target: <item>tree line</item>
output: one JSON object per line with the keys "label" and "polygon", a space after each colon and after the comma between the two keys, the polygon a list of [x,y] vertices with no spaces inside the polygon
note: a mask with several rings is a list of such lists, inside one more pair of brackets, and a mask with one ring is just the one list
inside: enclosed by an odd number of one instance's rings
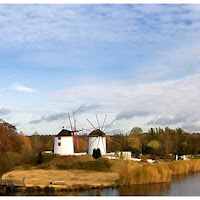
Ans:
{"label": "tree line", "polygon": [[[112,136],[107,136],[106,140],[107,152],[126,151],[131,151],[133,155],[138,157],[142,155],[149,155],[153,158],[169,158],[173,155],[177,154],[181,155],[186,154],[196,154],[200,153],[200,133],[192,133],[192,134],[185,132],[182,128],[171,129],[168,127],[164,128],[150,128],[148,132],[144,133],[140,127],[134,127],[129,133],[125,134],[116,134]],[[0,120],[0,175],[5,172],[10,170],[14,167],[20,165],[30,165],[37,164],[37,158],[39,153],[45,150],[49,150],[53,151],[54,135],[40,135],[36,132],[28,137],[21,132],[18,133],[16,127],[3,120]],[[88,135],[83,135],[78,137],[79,143],[79,150],[78,150],[76,141],[74,144],[75,146],[75,152],[88,152]]]}
{"label": "tree line", "polygon": [[134,127],[129,134],[123,135],[115,135],[109,138],[108,146],[108,150],[113,151],[123,151],[127,150],[132,151],[132,153],[138,156],[141,154],[148,154],[155,157],[156,156],[160,158],[168,158],[176,154],[180,155],[191,154],[196,154],[200,153],[200,133],[192,133],[192,134],[185,132],[182,128],[170,129],[169,127],[161,128],[150,128],[149,132],[143,133],[141,127]]}

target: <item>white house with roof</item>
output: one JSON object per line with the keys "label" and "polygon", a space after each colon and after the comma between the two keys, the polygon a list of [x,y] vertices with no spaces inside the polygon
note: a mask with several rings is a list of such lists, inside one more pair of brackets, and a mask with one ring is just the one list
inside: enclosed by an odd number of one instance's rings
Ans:
{"label": "white house with roof", "polygon": [[74,155],[74,144],[72,131],[67,130],[63,128],[63,130],[61,130],[59,134],[55,136],[54,141],[54,154],[63,155]]}

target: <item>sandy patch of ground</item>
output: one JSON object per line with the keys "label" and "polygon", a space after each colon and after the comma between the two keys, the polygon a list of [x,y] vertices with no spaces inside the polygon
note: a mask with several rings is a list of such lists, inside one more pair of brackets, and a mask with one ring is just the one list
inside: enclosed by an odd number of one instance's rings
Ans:
{"label": "sandy patch of ground", "polygon": [[118,173],[116,172],[97,172],[81,170],[48,170],[37,169],[33,170],[23,170],[17,171],[19,170],[9,172],[3,175],[3,180],[6,176],[9,180],[9,178],[20,180],[22,180],[25,176],[25,182],[26,186],[45,186],[49,185],[50,182],[59,181],[63,181],[66,183],[65,187],[67,187],[75,185],[79,185],[104,186],[109,186],[113,185],[118,178]]}

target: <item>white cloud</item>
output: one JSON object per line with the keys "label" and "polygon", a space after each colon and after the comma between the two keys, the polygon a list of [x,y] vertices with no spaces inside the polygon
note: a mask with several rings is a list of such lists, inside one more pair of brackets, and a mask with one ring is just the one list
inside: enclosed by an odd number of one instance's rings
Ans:
{"label": "white cloud", "polygon": [[[197,130],[200,123],[200,119],[199,115],[200,111],[200,104],[199,100],[200,96],[200,74],[196,74],[182,79],[157,83],[153,83],[132,85],[122,82],[109,84],[101,83],[96,83],[67,88],[62,90],[49,93],[47,98],[52,102],[56,102],[57,106],[61,102],[68,106],[73,102],[74,108],[83,107],[82,105],[94,105],[95,113],[100,113],[105,116],[105,113],[113,118],[117,117],[117,124],[125,133],[135,126],[141,126],[145,131],[152,127],[158,126],[163,127],[168,126],[172,128],[182,127],[184,130],[191,132]],[[31,130],[36,130],[44,134],[57,133],[62,126],[67,124],[67,114],[62,110],[55,112],[48,110],[33,113],[32,111],[20,111],[20,117],[16,118],[21,123],[18,128],[28,134],[32,133]],[[87,110],[87,106],[84,106],[84,113],[81,113],[81,118],[84,123],[91,114],[90,109],[94,107],[88,106],[88,113]],[[39,124],[33,123],[31,124],[28,122],[38,120]],[[14,118],[15,113],[13,110],[12,114]],[[23,113],[27,113],[25,119]]]}
{"label": "white cloud", "polygon": [[[8,5],[0,5],[1,40],[7,42],[18,42],[23,43],[40,41],[38,42],[49,40],[65,41],[69,42],[73,40],[76,44],[79,37],[79,44],[87,42],[87,46],[92,41],[112,41],[112,42],[128,40],[137,41],[138,37],[136,32],[139,32],[144,36],[140,39],[144,40],[151,38],[153,31],[157,36],[162,37],[170,36],[181,30],[182,36],[187,31],[191,32],[199,27],[199,22],[200,16],[198,11],[199,5],[195,5],[196,8],[185,5],[102,5]],[[191,19],[193,23],[189,26],[183,23],[183,19]],[[168,34],[159,36],[160,32]],[[142,32],[147,32],[150,34],[142,34]],[[159,31],[154,29],[159,27]]]}
{"label": "white cloud", "polygon": [[186,131],[193,132],[200,132],[200,125],[197,123],[188,123],[184,124],[181,128],[182,128]]}
{"label": "white cloud", "polygon": [[3,116],[7,115],[11,113],[11,110],[7,108],[0,108],[0,116],[3,115]]}
{"label": "white cloud", "polygon": [[16,85],[11,86],[11,90],[17,91],[18,92],[31,93],[35,93],[40,92],[38,90],[28,87],[18,84],[14,84]]}
{"label": "white cloud", "polygon": [[[148,123],[148,127],[157,123],[159,125],[170,125],[189,123],[197,123],[200,119],[199,115],[200,111],[200,104],[199,100],[200,96],[200,74],[197,75],[189,76],[185,78],[177,80],[163,82],[161,83],[153,83],[133,85],[123,84],[122,82],[113,84],[96,84],[84,85],[68,88],[48,94],[48,97],[53,99],[65,101],[68,100],[75,101],[78,99],[83,103],[93,103],[101,105],[101,109],[108,113],[111,112],[115,112],[118,120],[123,119],[131,119],[134,117],[140,119],[143,124]],[[154,118],[157,117],[157,120]]]}

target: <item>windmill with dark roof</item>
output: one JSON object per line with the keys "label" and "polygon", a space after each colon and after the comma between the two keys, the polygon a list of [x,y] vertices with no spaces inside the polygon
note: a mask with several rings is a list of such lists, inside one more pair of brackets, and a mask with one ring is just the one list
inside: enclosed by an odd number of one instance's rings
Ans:
{"label": "windmill with dark roof", "polygon": [[67,130],[63,128],[58,134],[58,135],[55,136],[54,141],[54,153],[60,155],[74,155],[74,142],[76,142],[77,149],[79,150],[79,144],[77,135],[77,131],[78,132],[83,130],[76,130],[76,121],[74,115],[76,114],[73,112],[74,123],[74,127],[72,127],[72,124],[69,113],[68,114],[69,119],[71,128],[71,130]]}
{"label": "windmill with dark roof", "polygon": [[74,143],[72,131],[64,129],[64,126],[63,129],[58,133],[59,134],[55,136],[54,141],[54,153],[60,155],[73,155],[74,153]]}
{"label": "windmill with dark roof", "polygon": [[97,125],[98,123],[98,128],[97,128],[87,119],[90,124],[91,124],[94,129],[89,135],[88,148],[88,154],[93,156],[93,157],[97,158],[101,156],[106,154],[106,136],[105,132],[107,128],[108,129],[115,120],[112,121],[109,125],[104,127],[106,120],[107,115],[105,116],[102,127],[100,127],[99,122],[97,115],[96,114]]}

